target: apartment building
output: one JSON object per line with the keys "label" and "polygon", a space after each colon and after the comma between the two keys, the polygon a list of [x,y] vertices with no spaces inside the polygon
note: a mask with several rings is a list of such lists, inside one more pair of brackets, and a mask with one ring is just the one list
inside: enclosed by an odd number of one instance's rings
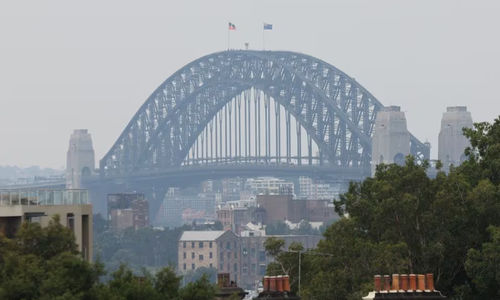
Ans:
{"label": "apartment building", "polygon": [[78,190],[0,190],[0,233],[10,238],[16,234],[23,222],[39,223],[43,227],[47,226],[52,218],[56,215],[59,215],[61,224],[71,229],[75,236],[75,240],[79,250],[83,258],[88,261],[92,261],[93,242],[92,219],[92,206],[88,200],[88,192],[85,190]]}
{"label": "apartment building", "polygon": [[179,241],[178,250],[178,269],[179,273],[183,274],[201,267],[211,268],[215,268],[220,272],[229,273],[231,280],[238,282],[240,269],[239,260],[240,250],[239,237],[231,231],[184,231]]}

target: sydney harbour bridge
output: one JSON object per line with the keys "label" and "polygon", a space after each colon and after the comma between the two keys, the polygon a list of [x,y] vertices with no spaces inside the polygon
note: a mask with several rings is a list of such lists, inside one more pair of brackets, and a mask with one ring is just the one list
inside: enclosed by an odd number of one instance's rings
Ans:
{"label": "sydney harbour bridge", "polygon": [[[100,160],[99,175],[84,179],[83,186],[101,193],[124,189],[156,194],[153,198],[161,199],[169,186],[197,182],[208,179],[241,176],[306,176],[340,182],[360,180],[370,175],[371,153],[371,138],[377,113],[383,108],[383,104],[353,78],[331,65],[315,57],[289,51],[264,51],[234,50],[215,53],[200,58],[186,65],[164,81],[141,106],[106,155]],[[410,153],[421,161],[429,158],[429,147],[410,134]]]}

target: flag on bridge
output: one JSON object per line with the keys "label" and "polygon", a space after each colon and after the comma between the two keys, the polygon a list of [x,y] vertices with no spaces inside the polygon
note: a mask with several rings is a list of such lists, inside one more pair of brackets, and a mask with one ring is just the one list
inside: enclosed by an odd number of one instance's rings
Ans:
{"label": "flag on bridge", "polygon": [[272,30],[272,26],[273,26],[272,24],[264,23],[263,30]]}
{"label": "flag on bridge", "polygon": [[236,30],[236,28],[235,24],[234,24],[230,22],[229,21],[229,25],[228,29],[231,30]]}

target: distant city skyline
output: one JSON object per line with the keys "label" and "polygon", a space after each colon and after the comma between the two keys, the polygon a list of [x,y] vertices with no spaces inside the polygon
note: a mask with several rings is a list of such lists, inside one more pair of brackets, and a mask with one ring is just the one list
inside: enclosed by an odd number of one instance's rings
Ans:
{"label": "distant city skyline", "polygon": [[332,64],[354,78],[385,105],[398,105],[405,112],[409,131],[422,141],[431,141],[431,158],[436,158],[441,117],[447,106],[466,105],[475,122],[492,120],[500,114],[500,97],[492,91],[500,76],[500,43],[497,38],[500,21],[497,17],[500,7],[498,1],[344,1],[206,1],[196,0],[171,3],[164,1],[135,2],[114,0],[105,2],[90,1],[74,3],[58,0],[39,2],[35,1],[0,3],[0,66],[0,104],[0,165],[38,166],[56,168],[64,168],[70,135],[76,128],[86,128],[92,134],[97,163],[110,148],[136,112],[158,85],[180,68],[197,58],[210,53],[227,49],[228,22],[235,23],[237,30],[231,32],[231,48],[244,49],[247,41],[250,49],[261,50],[263,45],[262,27],[264,22],[273,24],[273,30],[266,32],[265,45],[267,50],[290,50],[312,55]]}

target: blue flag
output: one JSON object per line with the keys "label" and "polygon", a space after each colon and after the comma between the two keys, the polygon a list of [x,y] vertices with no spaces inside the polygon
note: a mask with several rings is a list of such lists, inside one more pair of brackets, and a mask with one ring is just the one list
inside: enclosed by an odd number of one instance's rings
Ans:
{"label": "blue flag", "polygon": [[272,26],[274,26],[272,24],[264,23],[264,25],[263,29],[266,30],[272,30]]}

